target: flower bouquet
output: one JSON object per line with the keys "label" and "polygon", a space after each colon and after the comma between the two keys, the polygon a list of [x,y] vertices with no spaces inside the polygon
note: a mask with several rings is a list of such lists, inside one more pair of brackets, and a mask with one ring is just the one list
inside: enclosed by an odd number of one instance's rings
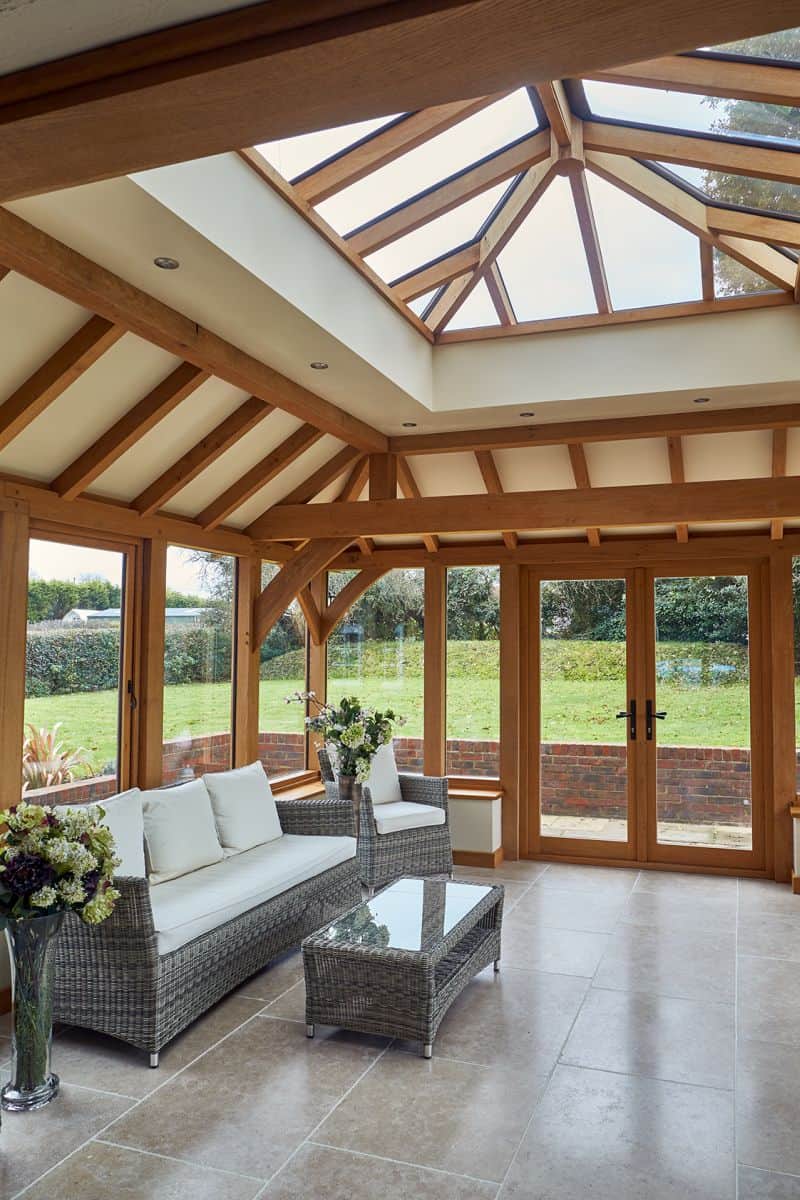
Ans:
{"label": "flower bouquet", "polygon": [[109,917],[120,894],[111,884],[118,863],[111,831],[99,823],[104,814],[100,806],[56,809],[23,802],[5,813],[6,828],[0,835],[0,924],[5,927],[12,967],[14,1009],[11,1081],[2,1090],[2,1107],[11,1110],[29,1110],[46,1104],[57,1094],[59,1078],[50,1071],[53,988],[53,950],[66,911],[77,913],[86,923],[96,924]]}
{"label": "flower bouquet", "polygon": [[314,715],[306,717],[306,728],[321,737],[332,758],[339,782],[340,794],[353,800],[357,808],[361,785],[368,779],[373,758],[381,746],[391,743],[395,728],[404,725],[406,720],[390,709],[382,711],[362,707],[357,697],[345,697],[337,705],[320,703],[314,692],[297,692],[287,698],[287,702],[307,702],[317,710]]}

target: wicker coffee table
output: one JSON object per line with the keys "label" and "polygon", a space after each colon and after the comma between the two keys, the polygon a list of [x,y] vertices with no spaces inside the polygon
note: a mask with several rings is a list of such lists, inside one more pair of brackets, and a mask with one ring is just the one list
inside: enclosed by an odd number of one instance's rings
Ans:
{"label": "wicker coffee table", "polygon": [[446,1011],[474,975],[493,962],[496,972],[499,968],[504,887],[434,879],[402,878],[302,941],[305,980],[307,1035],[313,1038],[316,1024],[333,1025],[361,1032],[421,1041],[424,1057],[431,1058],[434,1038]]}

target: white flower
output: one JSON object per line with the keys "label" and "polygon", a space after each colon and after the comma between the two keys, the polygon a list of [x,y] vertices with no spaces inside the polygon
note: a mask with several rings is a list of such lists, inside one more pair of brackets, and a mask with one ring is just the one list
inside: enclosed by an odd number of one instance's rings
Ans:
{"label": "white flower", "polygon": [[83,903],[86,898],[85,890],[79,878],[72,877],[65,877],[60,880],[58,884],[58,892],[65,903],[73,905]]}
{"label": "white flower", "polygon": [[45,908],[53,906],[58,901],[58,895],[55,889],[51,886],[45,886],[31,895],[30,902],[32,906]]}

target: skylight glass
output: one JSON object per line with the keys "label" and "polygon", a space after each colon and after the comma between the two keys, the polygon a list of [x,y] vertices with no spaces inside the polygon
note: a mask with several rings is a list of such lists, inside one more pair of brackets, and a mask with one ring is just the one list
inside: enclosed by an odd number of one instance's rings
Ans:
{"label": "skylight glass", "polygon": [[697,238],[671,221],[604,180],[587,171],[588,184],[612,305],[614,310],[674,303],[701,298],[702,292]]}
{"label": "skylight glass", "polygon": [[447,330],[454,330],[481,327],[496,326],[500,324],[498,316],[485,282],[481,280],[462,304],[446,327]]}
{"label": "skylight glass", "polygon": [[720,136],[744,136],[800,146],[800,109],[739,99],[726,99],[609,82],[584,81],[584,90],[592,113],[597,116]]}
{"label": "skylight glass", "polygon": [[505,191],[508,185],[504,183],[496,186],[366,257],[366,261],[385,281],[390,282],[407,273],[475,238],[481,226]]}
{"label": "skylight glass", "polygon": [[317,206],[317,210],[339,233],[344,234],[372,220],[382,213],[521,137],[537,129],[537,121],[527,90],[519,90],[457,124],[342,190]]}
{"label": "skylight glass", "polygon": [[409,302],[409,306],[417,315],[421,317],[435,295],[438,289],[432,289],[432,290],[417,298]]}
{"label": "skylight glass", "polygon": [[257,148],[285,179],[291,180],[397,119],[396,115],[363,121],[325,130],[313,132],[262,144]]}
{"label": "skylight glass", "polygon": [[586,259],[568,180],[562,176],[556,176],[521,226],[497,258],[518,322],[597,312]]}
{"label": "skylight glass", "polygon": [[658,163],[664,170],[686,181],[712,201],[791,215],[800,215],[800,187],[796,184],[689,166],[681,164]]}
{"label": "skylight glass", "polygon": [[777,291],[773,284],[715,247],[713,251],[713,261],[715,297],[723,297]]}
{"label": "skylight glass", "polygon": [[758,57],[770,60],[800,63],[800,27],[747,38],[709,48],[711,52],[717,52]]}

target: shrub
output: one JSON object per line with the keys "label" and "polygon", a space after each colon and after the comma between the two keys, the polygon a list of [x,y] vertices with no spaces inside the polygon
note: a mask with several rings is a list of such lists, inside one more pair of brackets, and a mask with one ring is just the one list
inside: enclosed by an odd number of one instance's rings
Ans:
{"label": "shrub", "polygon": [[37,727],[31,724],[27,725],[28,733],[23,742],[22,765],[22,786],[24,791],[56,786],[72,782],[78,772],[81,777],[89,777],[96,773],[86,751],[82,746],[70,751],[59,739],[58,734],[62,724],[58,721],[51,730]]}

